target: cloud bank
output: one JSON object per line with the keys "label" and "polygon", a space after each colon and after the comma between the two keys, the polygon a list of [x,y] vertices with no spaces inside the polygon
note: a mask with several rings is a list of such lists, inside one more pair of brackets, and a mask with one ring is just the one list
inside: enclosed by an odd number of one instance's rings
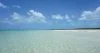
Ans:
{"label": "cloud bank", "polygon": [[82,12],[81,16],[82,17],[78,19],[81,20],[95,20],[100,19],[100,7],[98,7],[93,11],[86,11]]}
{"label": "cloud bank", "polygon": [[[73,17],[77,19],[76,21],[72,19],[72,16],[70,16],[67,14],[62,15],[58,13],[59,14],[53,14],[49,17],[52,19],[48,19],[48,17],[41,12],[33,10],[29,10],[25,13],[26,15],[21,14],[17,12],[13,12],[10,16],[10,18],[7,18],[1,21],[0,20],[0,24],[2,22],[3,23],[7,23],[11,24],[14,23],[12,24],[17,23],[53,23],[55,21],[56,22],[57,20],[57,23],[60,23],[59,26],[61,23],[65,25],[70,24],[72,25],[70,26],[73,26],[78,25],[75,27],[80,26],[84,26],[82,27],[87,26],[98,26],[98,22],[97,24],[98,21],[96,20],[100,20],[100,7],[98,7],[94,10],[86,11],[86,10],[81,13],[78,17],[80,19],[78,19],[75,17]],[[7,8],[7,6],[1,3],[0,2],[0,7],[5,8]],[[18,6],[16,6],[16,8],[21,8]],[[87,21],[88,22],[83,22],[83,21]],[[56,23],[52,24],[53,25]],[[13,7],[15,7],[14,5]]]}
{"label": "cloud bank", "polygon": [[23,15],[19,13],[15,12],[13,12],[10,16],[10,18],[7,18],[1,21],[1,22],[5,23],[10,22],[14,24],[15,23],[46,23],[46,21],[47,23],[46,18],[43,14],[43,13],[33,10],[28,10],[30,11],[26,12],[26,15]]}

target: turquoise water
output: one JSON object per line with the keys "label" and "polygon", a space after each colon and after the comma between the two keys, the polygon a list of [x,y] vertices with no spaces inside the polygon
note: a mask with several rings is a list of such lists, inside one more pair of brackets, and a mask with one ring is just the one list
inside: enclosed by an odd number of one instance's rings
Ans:
{"label": "turquoise water", "polygon": [[25,31],[0,31],[0,53],[100,53],[100,30],[27,30]]}

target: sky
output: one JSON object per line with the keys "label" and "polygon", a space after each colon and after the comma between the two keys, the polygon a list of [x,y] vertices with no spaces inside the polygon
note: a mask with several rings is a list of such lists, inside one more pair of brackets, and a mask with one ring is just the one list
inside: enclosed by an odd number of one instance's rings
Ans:
{"label": "sky", "polygon": [[6,29],[67,29],[84,28],[100,28],[100,0],[0,0],[0,28],[1,30]]}

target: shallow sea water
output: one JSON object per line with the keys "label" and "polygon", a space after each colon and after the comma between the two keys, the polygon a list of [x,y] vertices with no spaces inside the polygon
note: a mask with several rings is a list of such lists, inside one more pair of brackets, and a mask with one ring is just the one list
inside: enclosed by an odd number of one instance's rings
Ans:
{"label": "shallow sea water", "polygon": [[100,53],[100,30],[27,30],[23,31],[19,30],[20,31],[16,30],[18,31],[0,31],[0,53]]}

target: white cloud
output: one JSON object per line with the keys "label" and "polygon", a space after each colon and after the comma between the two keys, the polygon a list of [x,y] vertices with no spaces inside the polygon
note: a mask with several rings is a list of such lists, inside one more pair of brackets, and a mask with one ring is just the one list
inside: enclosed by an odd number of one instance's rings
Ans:
{"label": "white cloud", "polygon": [[60,20],[64,19],[64,17],[58,14],[56,15],[52,15],[52,18],[55,19]]}
{"label": "white cloud", "polygon": [[14,12],[11,16],[13,20],[20,20],[21,18],[20,14],[19,14],[16,12]]}
{"label": "white cloud", "polygon": [[68,22],[71,22],[72,21],[69,16],[69,14],[68,16],[66,13],[65,18]]}
{"label": "white cloud", "polygon": [[12,5],[12,7],[19,8],[21,8],[21,6],[17,5]]}
{"label": "white cloud", "polygon": [[0,2],[0,7],[5,8],[6,8],[8,7]]}
{"label": "white cloud", "polygon": [[81,14],[81,18],[78,19],[81,20],[95,20],[100,19],[100,7],[97,7],[99,8],[95,8],[97,9],[93,11],[85,11]]}
{"label": "white cloud", "polygon": [[58,20],[65,20],[69,22],[71,22],[71,18],[70,20],[71,16],[70,18],[69,15],[65,14],[64,16],[58,14],[56,15],[52,15],[52,18]]}
{"label": "white cloud", "polygon": [[[3,8],[8,8],[8,6],[0,2],[0,7]],[[12,5],[11,7],[17,8],[21,8],[21,6],[17,5]]]}
{"label": "white cloud", "polygon": [[11,21],[16,22],[14,23],[19,23],[24,21],[23,16],[16,12],[12,12],[14,13],[11,15]]}
{"label": "white cloud", "polygon": [[28,16],[29,16],[28,21],[31,22],[44,22],[45,24],[46,20],[46,17],[40,12],[32,10],[29,10],[29,12],[27,12]]}

